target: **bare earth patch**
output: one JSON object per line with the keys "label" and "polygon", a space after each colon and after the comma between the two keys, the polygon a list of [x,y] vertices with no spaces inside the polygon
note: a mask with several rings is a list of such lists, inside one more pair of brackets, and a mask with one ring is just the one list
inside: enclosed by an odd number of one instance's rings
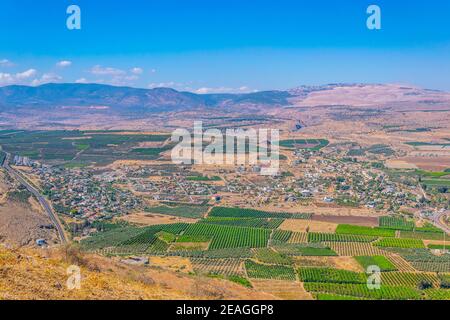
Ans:
{"label": "bare earth patch", "polygon": [[337,257],[294,257],[294,262],[296,266],[311,267],[328,267],[345,270],[357,272],[363,272],[364,270],[358,262],[352,257],[343,257],[339,256]]}
{"label": "bare earth patch", "polygon": [[194,223],[198,220],[188,218],[178,217],[165,215],[142,212],[143,213],[135,213],[125,216],[119,218],[119,220],[128,221],[126,222],[147,226],[164,224],[187,223]]}
{"label": "bare earth patch", "polygon": [[258,280],[252,279],[251,282],[255,290],[273,295],[275,298],[285,300],[313,300],[311,294],[307,292],[304,288],[302,283],[298,282],[277,280]]}
{"label": "bare earth patch", "polygon": [[286,219],[279,227],[279,229],[284,230],[303,233],[308,231],[311,232],[332,233],[336,232],[337,224],[333,223],[317,221],[302,220],[294,219]]}
{"label": "bare earth patch", "polygon": [[149,258],[149,262],[150,266],[160,267],[171,271],[187,273],[193,272],[193,268],[191,262],[188,258],[176,257],[162,257],[152,256],[150,257]]}

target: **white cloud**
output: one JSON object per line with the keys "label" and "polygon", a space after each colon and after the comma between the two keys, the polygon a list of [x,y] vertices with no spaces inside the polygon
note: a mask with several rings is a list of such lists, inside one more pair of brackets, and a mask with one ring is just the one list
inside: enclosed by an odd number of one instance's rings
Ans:
{"label": "white cloud", "polygon": [[10,61],[11,60],[5,59],[1,59],[0,62],[0,67],[13,67],[14,65],[15,64]]}
{"label": "white cloud", "polygon": [[18,73],[14,74],[8,73],[0,73],[0,85],[25,84],[29,82],[27,81],[29,80],[37,74],[37,71],[34,69],[30,69],[23,72]]}
{"label": "white cloud", "polygon": [[136,75],[140,75],[144,73],[142,72],[144,72],[142,68],[138,67],[135,67],[131,69],[130,72]]}
{"label": "white cloud", "polygon": [[70,67],[72,65],[72,61],[64,60],[60,61],[56,64],[56,66],[61,68]]}
{"label": "white cloud", "polygon": [[88,83],[88,80],[87,79],[83,77],[84,78],[77,79],[75,82],[75,83],[84,84]]}
{"label": "white cloud", "polygon": [[103,67],[100,65],[96,65],[89,71],[94,75],[99,76],[99,75],[118,76],[122,76],[126,74],[127,73],[123,70],[118,69],[110,67]]}
{"label": "white cloud", "polygon": [[34,79],[31,83],[31,85],[36,86],[37,86],[48,83],[54,83],[62,81],[63,79],[62,77],[56,74],[52,73],[44,73],[41,78],[37,79]]}
{"label": "white cloud", "polygon": [[20,73],[17,73],[16,76],[17,79],[22,80],[31,78],[35,76],[37,72],[35,69],[29,69],[25,71]]}
{"label": "white cloud", "polygon": [[0,85],[5,85],[12,84],[14,81],[14,76],[8,73],[0,73]]}
{"label": "white cloud", "polygon": [[238,88],[222,87],[203,87],[196,90],[194,92],[198,94],[202,94],[221,93],[246,93],[255,92],[258,90],[253,90],[246,86],[243,86]]}

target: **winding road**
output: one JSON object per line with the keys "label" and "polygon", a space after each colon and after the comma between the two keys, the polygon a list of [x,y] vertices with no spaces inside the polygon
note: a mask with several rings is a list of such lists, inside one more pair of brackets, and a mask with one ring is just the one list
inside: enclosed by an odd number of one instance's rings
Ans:
{"label": "winding road", "polygon": [[61,244],[67,244],[67,239],[60,221],[57,215],[53,210],[49,203],[45,198],[45,197],[40,194],[39,191],[35,188],[28,182],[14,169],[9,165],[11,155],[3,151],[6,155],[6,156],[2,164],[1,163],[2,167],[6,169],[9,174],[18,180],[21,184],[25,186],[27,190],[35,196],[48,215],[50,219],[55,227],[57,231]]}

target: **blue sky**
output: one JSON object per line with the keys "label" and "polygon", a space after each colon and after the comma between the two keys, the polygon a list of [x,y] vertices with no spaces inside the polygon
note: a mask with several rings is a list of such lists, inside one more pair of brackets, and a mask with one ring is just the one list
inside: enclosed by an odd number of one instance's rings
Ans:
{"label": "blue sky", "polygon": [[[169,86],[177,89],[201,92],[241,92],[270,89],[284,89],[304,84],[321,84],[333,82],[386,82],[405,83],[450,91],[450,1],[438,0],[370,0],[271,0],[129,0],[125,1],[87,0],[2,0],[0,7],[0,86],[16,83],[37,85],[48,82],[95,82],[142,87]],[[66,8],[71,4],[78,4],[82,11],[82,30],[70,31],[66,28]],[[371,4],[380,5],[382,12],[382,30],[371,31],[366,28],[366,9]]]}

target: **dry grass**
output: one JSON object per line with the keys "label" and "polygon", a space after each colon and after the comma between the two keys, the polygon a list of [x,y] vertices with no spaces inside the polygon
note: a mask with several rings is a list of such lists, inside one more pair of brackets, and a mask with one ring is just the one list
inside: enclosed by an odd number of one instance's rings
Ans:
{"label": "dry grass", "polygon": [[[115,260],[97,256],[82,256],[76,249],[69,247],[59,251],[37,251],[29,249],[18,251],[13,251],[0,247],[0,299],[64,300],[68,299],[85,300],[96,300],[111,299],[115,300],[144,299],[162,299],[175,300],[186,299],[190,300],[219,299],[269,299],[270,295],[254,291],[228,281],[183,275],[179,273],[148,267],[139,267],[122,264]],[[66,285],[68,277],[67,272],[70,262],[81,262],[81,290],[68,290]]]}
{"label": "dry grass", "polygon": [[357,272],[362,272],[364,271],[360,264],[352,257],[344,257],[338,256],[340,257],[294,257],[294,262],[296,266],[313,267],[328,267],[345,270]]}
{"label": "dry grass", "polygon": [[259,291],[268,293],[274,296],[275,298],[285,300],[313,300],[312,296],[305,290],[302,283],[298,282],[277,280],[258,280],[252,279],[251,283],[255,289]]}
{"label": "dry grass", "polygon": [[118,220],[126,221],[131,223],[145,226],[165,224],[186,223],[193,223],[197,222],[197,219],[193,219],[180,217],[171,216],[159,214],[147,213],[143,212],[141,213],[135,213],[121,217]]}
{"label": "dry grass", "polygon": [[279,229],[284,230],[303,233],[307,232],[334,233],[336,230],[337,224],[325,222],[317,221],[302,220],[294,219],[286,219],[279,227]]}

